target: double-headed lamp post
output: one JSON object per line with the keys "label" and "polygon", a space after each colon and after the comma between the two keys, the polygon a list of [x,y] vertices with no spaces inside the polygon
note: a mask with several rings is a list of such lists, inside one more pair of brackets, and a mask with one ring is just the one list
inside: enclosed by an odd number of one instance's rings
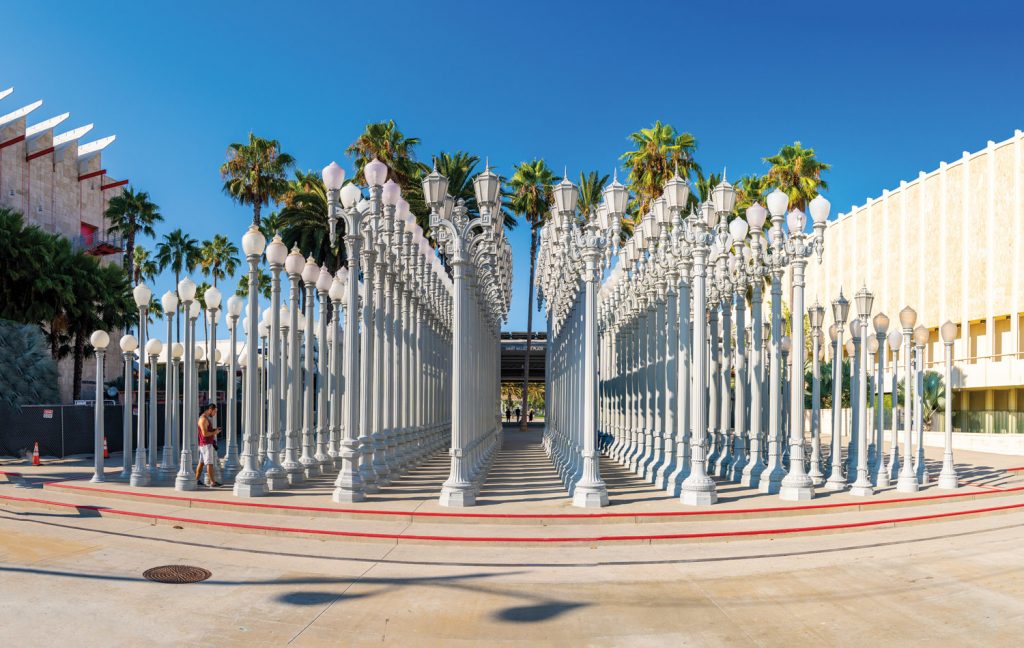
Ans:
{"label": "double-headed lamp post", "polygon": [[945,388],[944,447],[943,464],[938,480],[938,488],[943,489],[958,489],[958,478],[953,459],[952,436],[952,383],[953,345],[957,335],[957,324],[947,320],[940,328],[940,334],[944,343],[945,357]]}
{"label": "double-headed lamp post", "polygon": [[109,336],[107,332],[102,330],[95,330],[90,337],[90,343],[94,349],[96,365],[94,404],[94,474],[90,481],[95,483],[105,482],[103,449],[104,441],[104,404],[103,400],[104,364],[106,349],[109,343]]}
{"label": "double-headed lamp post", "polygon": [[256,397],[260,390],[259,381],[256,328],[259,319],[258,276],[258,265],[266,243],[266,239],[255,225],[250,227],[242,239],[243,250],[249,264],[248,291],[248,311],[247,318],[250,323],[250,329],[247,333],[246,352],[245,390],[244,441],[242,456],[242,469],[236,477],[233,490],[236,496],[261,496],[266,494],[266,480],[258,465],[257,408],[263,406]]}
{"label": "double-headed lamp post", "polygon": [[782,481],[779,493],[781,499],[793,501],[807,500],[814,497],[814,485],[804,466],[804,406],[803,383],[805,352],[803,325],[804,303],[804,271],[806,267],[806,258],[815,252],[820,263],[824,241],[824,231],[831,204],[819,194],[810,203],[814,232],[809,241],[804,231],[806,217],[800,209],[790,210],[788,217],[789,238],[786,244],[786,251],[792,267],[792,346],[790,376],[790,469]]}

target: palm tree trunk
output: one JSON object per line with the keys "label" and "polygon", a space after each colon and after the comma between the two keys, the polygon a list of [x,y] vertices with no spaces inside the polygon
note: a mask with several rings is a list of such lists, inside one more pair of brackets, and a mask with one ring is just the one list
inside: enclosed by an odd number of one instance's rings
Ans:
{"label": "palm tree trunk", "polygon": [[76,331],[74,338],[73,380],[72,391],[72,400],[78,400],[81,396],[81,386],[85,353],[84,351],[85,341],[84,334],[80,331]]}
{"label": "palm tree trunk", "polygon": [[531,345],[532,347],[534,282],[535,276],[535,264],[538,244],[537,227],[531,227],[530,270],[528,293],[528,319],[526,348],[524,356],[524,371],[522,393],[520,430],[526,430],[528,422],[527,409]]}
{"label": "palm tree trunk", "polygon": [[261,221],[261,209],[262,205],[257,201],[253,206],[253,225],[259,228]]}
{"label": "palm tree trunk", "polygon": [[[180,329],[181,327],[181,317],[180,315],[184,313],[184,309],[179,296],[179,300],[177,309],[177,313],[179,316],[175,317],[176,333],[175,341],[180,343],[181,337]],[[176,296],[177,294],[177,287],[180,280],[180,273],[176,271],[175,274],[175,281],[174,290]]]}
{"label": "palm tree trunk", "polygon": [[124,267],[129,278],[134,278],[134,256],[135,238],[134,223],[129,223],[129,230],[125,239],[125,250]]}

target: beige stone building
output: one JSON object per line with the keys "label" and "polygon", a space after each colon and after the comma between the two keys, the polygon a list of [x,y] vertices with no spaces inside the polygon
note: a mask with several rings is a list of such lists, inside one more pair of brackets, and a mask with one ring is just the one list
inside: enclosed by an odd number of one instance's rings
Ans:
{"label": "beige stone building", "polygon": [[[108,234],[104,213],[111,198],[119,194],[128,181],[111,177],[103,166],[102,151],[116,139],[112,136],[83,142],[92,129],[92,124],[69,129],[64,128],[69,112],[39,120],[40,100],[24,105],[12,98],[13,89],[0,90],[0,206],[19,210],[28,222],[45,230],[71,239],[74,245],[85,252],[100,257],[102,263],[121,263],[122,246],[119,238]],[[71,399],[72,361],[68,359],[60,364],[60,393],[66,403]],[[108,353],[106,376],[121,375],[120,352]],[[95,376],[94,364],[87,360],[82,382],[92,382]],[[112,348],[116,350],[118,337],[112,332]],[[83,397],[88,397],[83,387]]]}
{"label": "beige stone building", "polygon": [[[812,262],[808,270],[806,300],[809,305],[818,300],[827,307],[841,289],[852,304],[854,293],[864,285],[875,295],[873,311],[886,313],[896,327],[900,310],[908,304],[918,312],[918,323],[930,329],[932,339],[926,348],[927,368],[943,371],[944,349],[937,330],[946,319],[958,324],[958,337],[954,345],[954,431],[979,434],[1024,433],[1024,339],[1022,335],[1022,281],[1024,240],[1024,134],[1018,129],[1013,137],[973,153],[964,152],[961,157],[899,185],[831,220],[825,232],[825,255],[819,268]],[[829,308],[826,325],[833,320]]]}

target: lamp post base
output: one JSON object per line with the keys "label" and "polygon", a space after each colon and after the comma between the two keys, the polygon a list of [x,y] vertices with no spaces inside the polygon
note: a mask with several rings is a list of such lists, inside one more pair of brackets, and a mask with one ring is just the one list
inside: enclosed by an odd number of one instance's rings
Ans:
{"label": "lamp post base", "polygon": [[712,505],[717,502],[717,491],[691,491],[684,488],[681,493],[680,498],[682,504],[689,506],[703,506]]}
{"label": "lamp post base", "polygon": [[915,493],[919,491],[919,488],[916,476],[912,474],[906,475],[901,473],[898,479],[896,488],[897,492],[906,493]]}
{"label": "lamp post base", "polygon": [[197,489],[197,483],[195,477],[190,474],[183,474],[179,473],[176,477],[174,486],[176,491],[193,491]]}
{"label": "lamp post base", "polygon": [[848,485],[845,479],[841,475],[835,479],[829,478],[824,485],[825,490],[832,492],[840,492],[846,490]]}
{"label": "lamp post base", "polygon": [[947,472],[945,469],[939,475],[937,484],[938,488],[946,490],[953,490],[959,488],[958,479],[958,474],[954,471]]}
{"label": "lamp post base", "polygon": [[261,497],[267,495],[267,489],[265,484],[257,483],[238,483],[236,482],[233,488],[234,495],[238,497]]}
{"label": "lamp post base", "polygon": [[859,480],[850,487],[850,494],[855,496],[866,497],[874,495],[874,489],[870,482],[866,480],[863,481]]}
{"label": "lamp post base", "polygon": [[766,478],[763,474],[758,487],[759,492],[767,494],[779,494],[782,482],[785,477],[785,472],[781,465],[770,470]]}
{"label": "lamp post base", "polygon": [[366,500],[366,496],[363,492],[341,487],[336,487],[333,492],[332,497],[333,501],[337,503],[351,503],[362,502]]}

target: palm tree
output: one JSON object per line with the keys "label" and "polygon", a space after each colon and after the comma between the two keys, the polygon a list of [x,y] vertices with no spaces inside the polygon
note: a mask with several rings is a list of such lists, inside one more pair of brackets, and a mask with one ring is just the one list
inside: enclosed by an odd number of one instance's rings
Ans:
{"label": "palm tree", "polygon": [[318,173],[296,171],[294,180],[290,181],[288,190],[282,197],[284,205],[277,220],[278,227],[275,232],[279,231],[285,244],[290,248],[295,245],[312,256],[321,265],[325,264],[332,273],[338,270],[345,261],[344,247],[341,243],[345,228],[343,218],[339,223],[338,244],[332,249],[329,238],[328,213],[326,190],[321,177]]}
{"label": "palm tree", "polygon": [[[176,294],[182,272],[192,272],[196,267],[200,259],[200,250],[198,242],[179,228],[163,236],[163,241],[158,244],[156,249],[157,253],[156,258],[160,273],[169,268],[174,272],[175,278],[174,289]],[[176,340],[180,341],[181,317],[176,317]],[[183,305],[179,303],[179,312]]]}
{"label": "palm tree", "polygon": [[629,139],[633,145],[633,149],[622,154],[621,158],[629,172],[629,183],[635,197],[629,205],[635,219],[646,213],[652,201],[661,195],[664,185],[677,170],[682,177],[690,177],[692,173],[699,172],[700,168],[692,156],[698,146],[693,135],[685,132],[681,133],[669,124],[662,124],[659,119],[653,126],[630,134]]}
{"label": "palm tree", "polygon": [[690,200],[695,203],[698,199],[701,204],[710,198],[712,190],[721,182],[722,178],[719,174],[711,173],[705,176],[702,170],[698,169],[696,172],[696,180],[694,184],[694,189],[691,193]]}
{"label": "palm tree", "polygon": [[[441,152],[433,156],[433,166],[448,179],[448,194],[457,200],[462,199],[471,218],[479,215],[473,179],[477,174],[477,167],[479,163],[479,157],[463,151],[459,150],[453,153]],[[506,229],[514,229],[518,222],[513,214],[502,204],[502,214],[503,224]]]}
{"label": "palm tree", "polygon": [[269,241],[281,230],[281,221],[279,212],[274,211],[267,215],[262,216],[259,228],[264,237]]}
{"label": "palm tree", "polygon": [[767,182],[787,194],[791,208],[797,208],[806,211],[808,202],[818,195],[819,191],[828,188],[827,182],[822,179],[822,173],[830,169],[830,165],[816,160],[814,148],[805,149],[798,140],[792,145],[783,146],[777,155],[764,158],[764,161],[772,165],[766,176]]}
{"label": "palm tree", "polygon": [[231,143],[228,148],[228,159],[219,169],[224,182],[223,190],[238,204],[253,206],[253,224],[259,227],[261,223],[261,211],[263,206],[275,201],[287,188],[287,172],[295,164],[294,157],[281,151],[279,141],[260,138],[250,132],[248,143]]}
{"label": "palm tree", "polygon": [[122,258],[123,265],[128,277],[134,277],[134,250],[136,238],[139,234],[155,238],[154,224],[164,220],[159,211],[159,207],[151,201],[148,192],[136,191],[130,185],[124,192],[110,199],[105,215],[109,223],[108,232],[122,234],[125,242],[125,251]]}
{"label": "palm tree", "polygon": [[159,271],[158,263],[151,256],[149,251],[141,245],[134,246],[133,261],[133,272],[132,279],[134,284],[153,280]]}
{"label": "palm tree", "polygon": [[51,321],[56,310],[55,305],[62,299],[72,299],[73,295],[59,274],[55,273],[50,259],[55,243],[55,237],[36,226],[26,225],[21,213],[5,208],[0,208],[0,278],[0,318],[31,324]]}
{"label": "palm tree", "polygon": [[236,245],[229,240],[225,235],[217,234],[211,239],[203,242],[199,254],[199,263],[205,273],[212,278],[215,287],[218,279],[222,279],[229,274],[233,276],[240,262],[238,255],[239,251]]}
{"label": "palm tree", "polygon": [[196,290],[195,299],[200,306],[200,319],[202,320],[204,333],[204,343],[207,353],[210,351],[209,344],[209,321],[208,321],[205,297],[206,292],[211,288],[211,284],[204,281],[197,285]]}
{"label": "palm tree", "polygon": [[764,205],[766,196],[770,187],[769,183],[766,176],[748,175],[740,178],[736,185],[737,197],[735,208],[736,215],[745,215],[745,210],[756,202]]}
{"label": "palm tree", "polygon": [[416,161],[415,148],[421,143],[418,138],[405,136],[399,129],[393,119],[386,122],[380,122],[367,124],[362,134],[346,148],[345,153],[354,157],[355,176],[353,181],[365,185],[364,168],[374,157],[385,163],[389,169],[387,177],[400,185],[403,197],[409,202],[411,211],[417,217],[417,221],[426,232],[428,228],[429,210],[425,203],[422,191],[421,178],[429,169]]}
{"label": "palm tree", "polygon": [[609,179],[608,175],[599,176],[598,172],[591,171],[585,174],[581,172],[579,186],[579,195],[578,208],[581,215],[588,216],[593,211],[597,209],[603,198],[603,191]]}
{"label": "palm tree", "polygon": [[[257,275],[258,283],[258,293],[266,299],[270,299],[272,284],[270,275],[264,270],[260,268]],[[241,297],[248,297],[248,277],[246,276],[238,284],[235,294]]]}
{"label": "palm tree", "polygon": [[[525,354],[523,386],[522,391],[522,411],[526,412],[527,406],[526,397],[528,393],[530,350],[532,338],[532,327],[535,269],[539,231],[549,211],[552,199],[551,189],[556,177],[543,159],[535,159],[530,162],[522,162],[515,167],[515,171],[509,183],[509,206],[512,211],[522,217],[531,225],[530,271],[527,306],[528,310],[527,343]],[[521,429],[526,429],[526,416],[522,417]]]}

